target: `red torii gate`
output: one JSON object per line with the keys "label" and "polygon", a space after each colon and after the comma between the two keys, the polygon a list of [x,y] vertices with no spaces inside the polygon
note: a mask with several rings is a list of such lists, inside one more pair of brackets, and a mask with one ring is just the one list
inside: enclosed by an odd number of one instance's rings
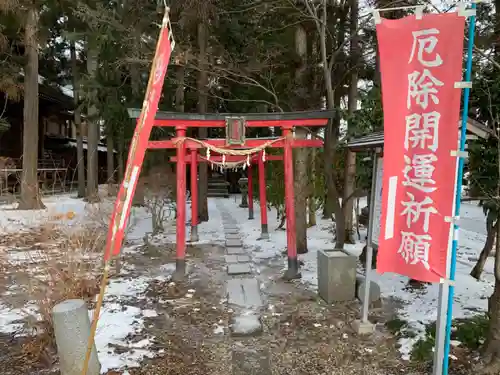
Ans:
{"label": "red torii gate", "polygon": [[[180,281],[185,275],[186,231],[185,227],[186,217],[186,164],[191,163],[192,214],[191,219],[191,241],[198,241],[198,203],[197,166],[199,162],[210,162],[226,168],[242,167],[245,163],[249,168],[257,161],[259,168],[259,186],[261,197],[261,225],[263,238],[268,236],[266,203],[265,202],[265,177],[264,154],[266,148],[284,148],[283,157],[269,155],[268,159],[284,159],[285,189],[285,202],[288,266],[284,279],[300,278],[299,266],[297,257],[294,195],[293,160],[292,149],[298,147],[322,147],[323,143],[321,139],[296,139],[294,130],[295,126],[312,127],[324,127],[334,115],[334,111],[304,111],[306,112],[233,114],[198,114],[167,112],[157,112],[153,125],[161,127],[174,127],[176,132],[176,137],[168,140],[149,141],[147,147],[151,149],[176,149],[178,155],[170,160],[176,161],[177,190],[176,271],[173,278]],[[226,139],[217,138],[200,140],[186,137],[187,128],[201,128],[199,127],[226,128]],[[279,127],[282,131],[282,137],[258,138],[245,139],[245,130],[252,127]],[[129,109],[129,116],[137,120],[140,116],[140,109]],[[198,150],[205,148],[209,151],[206,158],[198,156]],[[252,193],[249,180],[249,197]],[[212,152],[218,156],[210,156]]]}

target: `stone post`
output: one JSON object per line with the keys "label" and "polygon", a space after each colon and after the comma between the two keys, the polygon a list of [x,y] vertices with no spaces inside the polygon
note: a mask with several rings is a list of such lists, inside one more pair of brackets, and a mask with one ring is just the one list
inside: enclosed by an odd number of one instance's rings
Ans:
{"label": "stone post", "polygon": [[248,208],[248,178],[240,178],[238,181],[238,182],[240,189],[242,198],[241,203],[239,206],[239,207],[244,208]]}
{"label": "stone post", "polygon": [[321,250],[317,252],[318,292],[320,297],[330,304],[336,302],[341,302],[353,300],[355,296],[356,273],[357,257],[349,254],[341,250]]}
{"label": "stone post", "polygon": [[[52,314],[54,330],[60,364],[60,371],[61,375],[81,375],[83,368],[89,338],[90,334],[91,324],[85,300],[71,299],[62,302],[53,307]],[[87,375],[100,375],[100,365],[97,354],[97,351],[94,345],[91,355]]]}

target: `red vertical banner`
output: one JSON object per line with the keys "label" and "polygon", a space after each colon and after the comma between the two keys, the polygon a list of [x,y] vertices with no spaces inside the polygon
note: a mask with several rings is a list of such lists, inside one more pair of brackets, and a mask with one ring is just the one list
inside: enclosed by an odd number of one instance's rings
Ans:
{"label": "red vertical banner", "polygon": [[114,208],[110,221],[104,258],[107,262],[112,255],[118,255],[120,251],[124,236],[132,204],[132,199],[136,189],[138,180],[142,166],[162,91],[164,82],[172,51],[175,46],[169,26],[168,10],[164,17],[151,70],[146,94],[141,113],[136,126],[129,150],[124,180],[123,180],[115,203]]}
{"label": "red vertical banner", "polygon": [[382,212],[377,265],[378,273],[393,272],[421,281],[437,282],[446,277],[451,222],[449,218],[453,216],[457,159],[453,152],[458,149],[458,132],[461,91],[455,84],[462,81],[462,60],[465,18],[457,13],[423,15],[420,19],[410,16],[396,20],[381,19],[376,28],[379,49],[384,117],[384,151],[382,203]]}

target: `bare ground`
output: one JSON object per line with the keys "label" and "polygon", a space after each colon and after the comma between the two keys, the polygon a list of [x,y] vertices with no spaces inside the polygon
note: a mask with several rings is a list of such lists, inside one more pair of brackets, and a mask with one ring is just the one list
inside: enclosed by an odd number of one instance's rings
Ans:
{"label": "bare ground", "polygon": [[[374,335],[366,337],[357,336],[349,325],[357,316],[360,308],[357,302],[329,306],[299,283],[285,283],[280,278],[282,260],[276,259],[260,264],[260,276],[266,306],[262,313],[263,334],[250,338],[231,337],[228,327],[233,311],[225,304],[224,285],[226,276],[223,247],[205,245],[188,247],[189,277],[184,284],[174,284],[167,281],[152,280],[145,293],[146,298],[128,298],[126,304],[156,310],[158,316],[146,319],[145,329],[133,339],[137,341],[144,337],[154,337],[153,351],[156,358],[143,360],[140,368],[127,369],[131,375],[268,375],[336,374],[377,375],[406,374],[417,375],[429,374],[429,364],[415,364],[402,361],[396,347],[396,339],[382,325],[389,317],[390,311],[380,310],[374,312],[372,319],[381,323]],[[58,374],[56,358],[50,350],[42,360],[30,361],[26,339],[14,338],[10,335],[0,335],[0,365],[4,375]],[[157,266],[174,262],[175,251],[172,244],[141,246],[138,251],[125,253],[121,264],[129,266],[130,271],[125,277],[132,280],[136,277],[166,272]],[[4,270],[4,281],[0,286],[3,292],[7,291],[13,279],[12,272]],[[470,370],[458,367],[449,374],[469,374]],[[123,371],[108,371],[108,375],[122,375]],[[125,351],[129,349],[115,346],[114,351]],[[8,246],[8,241],[4,238],[1,245]],[[33,246],[40,240],[25,244]]]}

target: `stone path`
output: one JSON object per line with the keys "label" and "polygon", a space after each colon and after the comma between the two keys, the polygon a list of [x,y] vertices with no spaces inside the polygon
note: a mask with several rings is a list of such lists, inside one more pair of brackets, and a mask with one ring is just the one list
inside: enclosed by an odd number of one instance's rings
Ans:
{"label": "stone path", "polygon": [[226,283],[227,302],[235,312],[230,325],[231,334],[235,339],[232,352],[232,361],[233,375],[264,375],[271,374],[271,368],[268,350],[256,349],[251,344],[240,340],[247,336],[255,336],[262,333],[262,326],[260,313],[263,303],[258,278],[253,273],[251,258],[243,246],[238,226],[223,202],[218,202],[218,207],[221,212],[226,242],[226,253],[225,258],[228,277]]}

